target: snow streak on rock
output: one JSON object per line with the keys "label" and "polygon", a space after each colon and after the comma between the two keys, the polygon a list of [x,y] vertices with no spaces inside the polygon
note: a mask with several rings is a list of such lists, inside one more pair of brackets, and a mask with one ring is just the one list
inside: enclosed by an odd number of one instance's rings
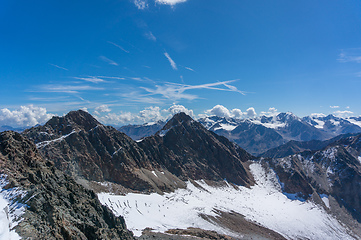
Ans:
{"label": "snow streak on rock", "polygon": [[207,185],[204,181],[196,181],[203,188],[198,188],[188,181],[186,189],[179,189],[174,192],[161,195],[155,193],[148,195],[131,193],[124,196],[120,196],[103,193],[98,195],[101,202],[109,207],[117,216],[121,215],[125,218],[127,226],[137,235],[141,234],[142,229],[149,227],[157,231],[163,232],[168,229],[179,228],[197,227],[208,230],[214,230],[222,234],[238,237],[236,233],[207,221],[199,215],[203,214],[213,216],[217,215],[215,210],[229,212],[233,211],[242,214],[247,219],[277,232],[290,239],[354,239],[347,234],[347,229],[331,216],[321,207],[311,202],[302,202],[298,200],[291,200],[284,195],[279,182],[274,172],[265,172],[264,168],[258,163],[252,163],[250,168],[258,184],[250,188],[240,187],[236,189],[228,184],[224,187],[215,187]]}
{"label": "snow streak on rock", "polygon": [[8,184],[5,174],[1,174],[0,177],[0,239],[13,240],[21,239],[19,235],[15,231],[14,229],[22,219],[21,216],[24,214],[26,206],[15,202],[13,199],[20,195],[21,196],[25,193],[17,188],[4,189],[4,186]]}
{"label": "snow streak on rock", "polygon": [[72,132],[66,135],[62,136],[59,138],[53,140],[40,142],[36,144],[37,149],[38,148],[42,148],[53,142],[58,142],[63,140],[74,133],[76,133],[76,132],[74,129]]}

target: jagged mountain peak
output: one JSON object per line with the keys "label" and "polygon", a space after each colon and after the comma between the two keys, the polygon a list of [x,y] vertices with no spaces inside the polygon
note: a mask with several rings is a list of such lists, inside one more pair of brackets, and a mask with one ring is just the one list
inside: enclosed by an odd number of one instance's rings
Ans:
{"label": "jagged mountain peak", "polygon": [[300,118],[291,112],[287,112],[283,113],[279,113],[277,116],[277,120],[281,121],[286,122],[286,121],[299,120]]}
{"label": "jagged mountain peak", "polygon": [[176,129],[183,129],[183,134],[186,130],[189,134],[189,132],[194,131],[194,129],[202,129],[207,130],[198,122],[193,120],[190,116],[183,112],[182,112],[175,114],[164,126],[161,130],[156,133],[158,135],[162,137],[167,134],[169,130]]}
{"label": "jagged mountain peak", "polygon": [[202,179],[218,181],[225,179],[233,183],[247,186],[252,184],[253,180],[246,166],[242,163],[254,157],[224,137],[219,136],[207,130],[203,125],[184,113],[179,113],[169,120],[162,130],[158,132],[155,136],[148,137],[139,142],[139,146],[144,150],[152,161],[156,161],[178,177],[183,180],[192,179]]}
{"label": "jagged mountain peak", "polygon": [[97,126],[102,124],[95,119],[91,114],[82,110],[78,110],[76,111],[72,111],[67,114],[63,117],[54,117],[46,124],[56,124],[60,126],[65,123],[66,123],[74,128],[75,127],[77,127],[86,130],[84,131],[88,131],[93,128]]}
{"label": "jagged mountain peak", "polygon": [[190,116],[183,112],[182,112],[175,114],[167,123],[165,126],[166,127],[170,127],[180,125],[186,123],[188,124],[194,122],[194,121]]}

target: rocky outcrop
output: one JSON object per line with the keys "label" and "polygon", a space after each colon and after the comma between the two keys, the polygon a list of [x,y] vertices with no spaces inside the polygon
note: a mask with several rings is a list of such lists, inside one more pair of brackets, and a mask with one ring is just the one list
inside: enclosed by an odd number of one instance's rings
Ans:
{"label": "rocky outcrop", "polygon": [[225,179],[236,184],[247,186],[253,184],[253,180],[252,176],[249,172],[245,162],[253,158],[250,154],[224,137],[215,134],[207,130],[200,124],[184,113],[178,113],[154,136],[149,137],[138,143],[140,147],[144,150],[151,161],[163,166],[178,177],[184,180],[191,179],[195,180],[202,179],[220,181]]}
{"label": "rocky outcrop", "polygon": [[106,207],[101,205],[94,192],[86,189],[82,186],[76,183],[71,176],[65,174],[57,169],[51,161],[44,160],[39,154],[37,148],[33,143],[17,133],[13,132],[1,132],[0,137],[0,173],[6,177],[7,184],[4,189],[17,189],[21,190],[21,194],[15,196],[10,200],[16,205],[25,206],[25,213],[21,216],[23,219],[16,227],[16,232],[25,239],[133,239],[132,233],[127,230],[124,221],[123,217],[115,217],[111,211]]}
{"label": "rocky outcrop", "polygon": [[268,164],[277,174],[283,185],[283,192],[290,194],[306,199],[313,197],[316,194],[334,198],[338,203],[339,206],[343,207],[356,219],[361,223],[361,164],[360,160],[361,152],[361,135],[342,138],[330,144],[321,150],[312,152],[308,151],[282,158],[264,159],[260,161]]}
{"label": "rocky outcrop", "polygon": [[[253,157],[238,146],[226,139],[208,131],[202,125],[183,113],[175,115],[156,136],[148,137],[137,143],[124,134],[111,127],[102,125],[89,114],[81,110],[71,112],[64,117],[55,117],[50,120],[44,126],[40,126],[24,131],[23,135],[34,140],[43,157],[54,162],[56,167],[71,175],[100,182],[107,181],[118,183],[130,189],[141,191],[171,191],[180,187],[185,187],[184,181],[189,179],[228,180],[237,184],[248,185],[252,184],[252,177],[244,162]],[[163,174],[154,174],[159,171]]]}
{"label": "rocky outcrop", "polygon": [[159,165],[155,162],[150,162],[143,150],[131,138],[112,127],[103,125],[86,112],[79,110],[70,112],[65,117],[54,117],[43,126],[34,127],[23,132],[23,135],[33,140],[36,144],[43,157],[54,162],[56,167],[68,174],[78,178],[100,182],[107,181],[120,184],[127,188],[140,191],[169,191],[179,187],[183,187],[184,183],[168,172],[163,180],[154,177],[152,171],[158,170],[163,171]]}

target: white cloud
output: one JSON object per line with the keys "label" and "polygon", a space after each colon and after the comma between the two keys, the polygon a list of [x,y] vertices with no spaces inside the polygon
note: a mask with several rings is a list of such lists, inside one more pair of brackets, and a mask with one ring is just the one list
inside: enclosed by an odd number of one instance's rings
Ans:
{"label": "white cloud", "polygon": [[233,118],[240,119],[244,117],[244,113],[239,109],[232,109],[231,112],[231,116],[232,114]]}
{"label": "white cloud", "polygon": [[46,86],[41,86],[40,89],[34,90],[31,92],[52,92],[65,93],[69,93],[73,94],[75,93],[79,93],[79,91],[98,90],[104,90],[104,88],[94,87],[86,85],[44,85]]}
{"label": "white cloud", "polygon": [[137,113],[125,112],[121,112],[118,114],[112,113],[108,113],[104,116],[100,116],[100,113],[95,116],[98,120],[104,124],[108,124],[112,125],[119,126],[127,124],[140,124],[152,122],[156,122],[160,120],[164,121],[172,117],[175,113],[183,112],[187,114],[192,117],[194,116],[193,111],[181,105],[174,104],[166,109],[162,109],[158,106],[154,106],[148,107],[142,110]]}
{"label": "white cloud", "polygon": [[141,111],[140,110],[138,117],[141,121],[146,122],[153,122],[158,121],[164,118],[162,116],[160,110],[160,108],[158,107],[148,107]]}
{"label": "white cloud", "polygon": [[172,114],[170,115],[174,115],[178,113],[183,112],[192,117],[194,116],[193,111],[194,110],[190,110],[183,106],[184,105],[178,105],[174,104],[168,109],[166,110]]}
{"label": "white cloud", "polygon": [[251,107],[247,109],[246,112],[246,116],[249,118],[254,118],[258,115],[257,114],[254,108],[252,107]]}
{"label": "white cloud", "polygon": [[167,84],[162,86],[160,85],[155,85],[156,89],[152,89],[144,87],[140,87],[145,90],[149,93],[153,95],[161,95],[167,99],[174,100],[184,99],[191,100],[198,98],[198,96],[190,94],[186,94],[182,92],[186,91],[181,87],[178,85],[171,84]]}
{"label": "white cloud", "polygon": [[88,108],[87,107],[83,107],[79,109],[82,110],[84,110],[82,111],[88,112]]}
{"label": "white cloud", "polygon": [[68,69],[55,64],[49,63],[49,65],[53,66],[60,69],[68,71]]}
{"label": "white cloud", "polygon": [[125,80],[125,78],[124,77],[120,77],[106,76],[96,76],[92,78],[103,78],[112,79],[121,80]]}
{"label": "white cloud", "polygon": [[147,1],[145,0],[134,0],[134,3],[138,9],[143,10],[148,7]]}
{"label": "white cloud", "polygon": [[189,67],[184,67],[185,69],[195,72],[195,70]]}
{"label": "white cloud", "polygon": [[18,109],[12,111],[6,108],[0,109],[0,126],[6,125],[14,127],[29,127],[34,126],[38,124],[42,124],[49,120],[53,115],[54,114],[47,113],[47,112],[46,108],[38,107],[36,107],[32,105],[27,105],[29,106],[22,106]]}
{"label": "white cloud", "polygon": [[212,115],[210,116],[214,115],[220,117],[227,117],[227,118],[231,117],[231,113],[230,112],[227,108],[222,105],[217,105],[215,106],[211,109],[210,110],[206,110],[206,113]]}
{"label": "white cloud", "polygon": [[322,118],[328,116],[322,113],[311,113],[310,116],[312,118]]}
{"label": "white cloud", "polygon": [[98,115],[101,113],[110,112],[111,112],[111,109],[106,105],[101,105],[97,107],[96,106],[94,113]]}
{"label": "white cloud", "polygon": [[339,58],[337,60],[340,62],[352,62],[361,63],[361,48],[352,48],[354,49],[350,49],[342,50],[340,54],[339,53]]}
{"label": "white cloud", "polygon": [[103,61],[111,65],[118,66],[118,65],[119,64],[114,61],[104,56],[100,56],[99,58]]}
{"label": "white cloud", "polygon": [[263,111],[259,114],[262,116],[263,114],[263,116],[267,116],[269,117],[278,115],[279,113],[277,109],[273,107],[270,107],[268,111],[268,112]]}
{"label": "white cloud", "polygon": [[109,113],[104,116],[96,116],[97,119],[104,124],[107,124],[119,126],[126,124],[137,124],[151,122],[155,122],[160,120],[164,120],[165,118],[166,117],[162,116],[161,111],[159,107],[148,107],[143,110],[142,110],[138,113],[124,112],[118,113],[120,114],[113,113]]}
{"label": "white cloud", "polygon": [[[161,95],[165,97],[166,99],[177,100],[182,99],[193,100],[199,97],[196,95],[188,94],[184,93],[185,91],[195,89],[206,89],[224,91],[238,92],[244,95],[244,92],[243,92],[239,90],[234,86],[228,84],[237,80],[227,80],[229,81],[225,81],[213,83],[209,83],[197,85],[178,84],[172,83],[168,83],[164,85],[155,85],[156,89],[147,88],[145,87],[140,87],[145,90],[152,95]],[[226,88],[216,87],[218,86],[226,86]]]}
{"label": "white cloud", "polygon": [[338,117],[345,118],[349,117],[354,115],[354,112],[346,110],[344,111],[339,111],[341,110],[333,112],[334,115]]}
{"label": "white cloud", "polygon": [[112,125],[119,126],[124,124],[127,123],[135,124],[134,117],[132,113],[128,112],[122,112],[119,114],[113,113],[109,113],[104,116],[95,116],[96,119],[102,123],[108,125]]}
{"label": "white cloud", "polygon": [[177,65],[176,64],[167,52],[164,52],[165,57],[167,58],[170,63],[172,68],[175,70],[177,70]]}
{"label": "white cloud", "polygon": [[81,80],[94,83],[106,82],[106,81],[98,77],[90,76],[88,77],[72,77],[75,79]]}
{"label": "white cloud", "polygon": [[148,38],[150,40],[155,42],[157,39],[150,30],[149,32],[147,32],[144,34],[146,38]]}
{"label": "white cloud", "polygon": [[172,5],[172,6],[176,4],[185,2],[188,0],[156,0],[156,3],[168,5]]}
{"label": "white cloud", "polygon": [[121,46],[117,44],[110,41],[106,41],[109,43],[113,45],[118,48],[127,53],[128,53],[130,52],[126,50]]}
{"label": "white cloud", "polygon": [[[213,109],[207,110],[206,109],[205,113],[212,116],[224,117],[229,118],[241,119],[247,117],[248,115],[253,116],[252,114],[247,112],[243,113],[241,110],[236,108],[231,110],[228,109],[222,105],[217,105],[212,108]],[[249,110],[250,109],[246,110],[249,111]],[[253,107],[252,109],[254,110]]]}
{"label": "white cloud", "polygon": [[335,108],[339,108],[339,106],[331,106],[329,107],[334,109]]}

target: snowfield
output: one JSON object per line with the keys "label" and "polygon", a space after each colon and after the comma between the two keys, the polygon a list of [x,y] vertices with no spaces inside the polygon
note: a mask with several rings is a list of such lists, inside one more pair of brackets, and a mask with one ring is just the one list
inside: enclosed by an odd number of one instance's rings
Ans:
{"label": "snowfield", "polygon": [[[233,211],[244,215],[246,219],[252,221],[277,232],[289,239],[354,239],[348,233],[348,229],[331,216],[321,207],[311,202],[288,199],[282,192],[281,187],[274,172],[266,172],[259,163],[251,163],[250,168],[257,184],[249,188],[241,187],[237,189],[230,185],[223,187],[215,187],[207,185],[204,181],[196,181],[204,189],[198,188],[188,181],[186,189],[179,189],[174,192],[161,195],[155,193],[148,195],[131,193],[124,196],[102,193],[98,194],[101,203],[107,206],[118,216],[120,215],[124,217],[128,228],[133,231],[135,235],[140,236],[143,229],[147,227],[163,232],[169,229],[180,228],[196,227],[208,230],[212,230],[235,237],[241,237],[239,234],[207,221],[199,215],[204,214],[217,217],[216,210],[228,212]],[[322,196],[324,201],[328,200],[326,196]]]}
{"label": "snowfield", "polygon": [[12,199],[19,195],[23,195],[24,193],[16,188],[10,189],[2,189],[7,183],[5,175],[1,174],[0,177],[0,240],[16,240],[21,239],[19,235],[14,231],[14,227],[16,227],[18,223],[22,220],[21,216],[25,211],[25,206],[16,203],[12,203]]}

